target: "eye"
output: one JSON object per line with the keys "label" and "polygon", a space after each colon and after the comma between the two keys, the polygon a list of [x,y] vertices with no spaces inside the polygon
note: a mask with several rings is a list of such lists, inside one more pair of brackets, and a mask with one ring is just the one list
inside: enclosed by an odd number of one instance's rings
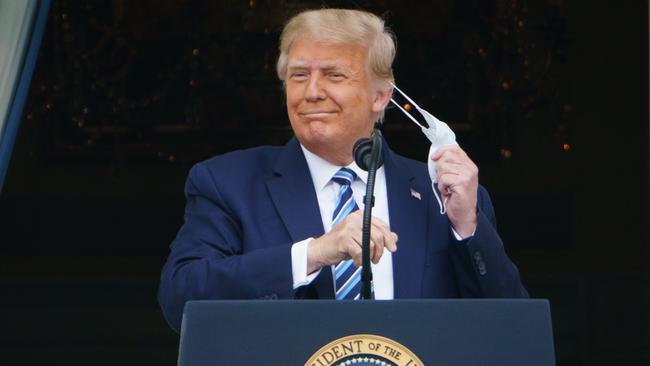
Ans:
{"label": "eye", "polygon": [[293,72],[290,74],[290,78],[295,81],[303,81],[307,79],[308,75],[306,72],[300,71],[295,71],[297,72]]}
{"label": "eye", "polygon": [[345,79],[345,75],[341,73],[337,72],[330,72],[332,73],[328,73],[328,77],[333,80],[338,81],[336,80],[341,80]]}

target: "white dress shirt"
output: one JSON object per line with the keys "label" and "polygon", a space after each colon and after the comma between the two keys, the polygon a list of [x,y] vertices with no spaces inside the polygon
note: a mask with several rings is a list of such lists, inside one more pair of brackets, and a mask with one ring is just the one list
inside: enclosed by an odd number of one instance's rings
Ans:
{"label": "white dress shirt", "polygon": [[[340,185],[330,180],[341,167],[330,163],[309,151],[301,145],[302,150],[306,159],[311,175],[318,201],[325,233],[331,231],[332,217],[336,204]],[[384,248],[384,252],[378,264],[371,263],[373,275],[373,286],[375,299],[394,299],[392,253]],[[307,275],[307,247],[314,238],[308,238],[293,244],[291,252],[292,260],[293,289],[312,283],[321,270]],[[383,166],[377,170],[375,182],[375,204],[372,215],[382,220],[390,226],[385,172]],[[354,161],[346,167],[352,170],[357,174],[357,179],[351,184],[354,199],[360,210],[364,209],[363,197],[365,196],[367,177],[368,173],[357,166]],[[460,242],[464,239],[450,226],[452,234]],[[332,276],[334,276],[334,268],[332,268]],[[473,233],[468,238],[473,237]],[[399,240],[397,244],[399,249]]]}
{"label": "white dress shirt", "polygon": [[[324,229],[328,233],[332,227],[332,217],[337,201],[340,185],[330,180],[341,167],[330,163],[309,151],[301,145],[302,150],[306,159],[311,175],[317,197]],[[371,263],[375,299],[394,299],[393,285],[392,253],[385,248],[383,254],[378,264]],[[292,259],[293,285],[294,289],[311,283],[320,272],[320,271],[307,275],[307,249],[310,243],[315,238],[308,238],[302,241],[293,244],[291,253]],[[373,216],[378,218],[390,225],[386,186],[385,168],[381,167],[377,171],[375,183],[375,205],[372,212]],[[351,169],[357,174],[357,178],[351,185],[354,199],[360,210],[364,209],[363,199],[366,190],[367,172],[358,167],[353,161],[347,168]],[[334,276],[334,271],[332,267],[332,276]]]}

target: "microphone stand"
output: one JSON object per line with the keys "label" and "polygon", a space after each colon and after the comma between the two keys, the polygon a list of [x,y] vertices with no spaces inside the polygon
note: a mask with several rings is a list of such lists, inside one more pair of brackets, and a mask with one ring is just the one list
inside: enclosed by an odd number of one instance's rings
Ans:
{"label": "microphone stand", "polygon": [[364,207],[362,233],[362,272],[361,274],[362,286],[360,298],[366,300],[373,300],[372,287],[372,283],[373,277],[371,268],[370,253],[370,238],[372,209],[374,205],[374,191],[376,172],[381,165],[382,143],[382,135],[379,128],[380,124],[376,123],[371,137],[372,141],[372,146],[369,159],[367,166],[368,175],[366,189],[366,193],[364,199]]}

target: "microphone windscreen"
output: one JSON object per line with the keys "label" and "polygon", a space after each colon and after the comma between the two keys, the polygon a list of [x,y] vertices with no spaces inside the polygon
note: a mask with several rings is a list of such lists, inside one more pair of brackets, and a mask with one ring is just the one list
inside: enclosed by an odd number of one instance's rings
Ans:
{"label": "microphone windscreen", "polygon": [[372,148],[372,140],[368,138],[361,138],[354,143],[353,149],[353,153],[354,159],[357,165],[363,170],[368,171],[370,163],[371,154]]}

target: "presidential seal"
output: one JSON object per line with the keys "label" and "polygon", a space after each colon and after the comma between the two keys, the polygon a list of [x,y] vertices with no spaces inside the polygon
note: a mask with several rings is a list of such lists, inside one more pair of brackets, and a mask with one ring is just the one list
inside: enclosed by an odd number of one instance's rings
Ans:
{"label": "presidential seal", "polygon": [[348,365],[361,366],[369,365],[378,366],[425,366],[418,357],[408,349],[399,343],[390,339],[381,336],[366,334],[360,334],[337,339],[319,349],[305,364],[305,366],[350,366]]}

